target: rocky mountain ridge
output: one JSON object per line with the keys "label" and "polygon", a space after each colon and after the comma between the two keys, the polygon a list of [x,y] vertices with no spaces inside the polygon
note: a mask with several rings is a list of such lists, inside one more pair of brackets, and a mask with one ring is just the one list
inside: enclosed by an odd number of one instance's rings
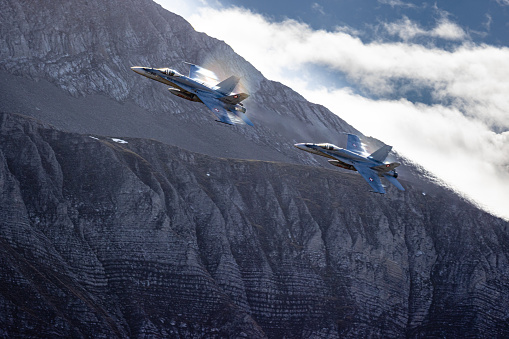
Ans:
{"label": "rocky mountain ridge", "polygon": [[[322,106],[307,102],[303,97],[282,84],[270,81],[223,42],[197,32],[181,17],[167,11],[152,1],[89,0],[85,2],[72,1],[62,5],[39,1],[35,3],[23,1],[5,0],[0,5],[2,38],[4,42],[0,47],[0,79],[4,88],[0,92],[0,110],[30,115],[64,129],[75,132],[150,138],[206,154],[239,158],[294,162],[317,163],[315,159],[293,149],[293,144],[305,140],[335,141],[343,139],[342,133],[357,131]],[[185,61],[202,65],[214,71],[221,80],[233,74],[243,78],[238,90],[247,91],[251,96],[245,102],[249,115],[256,128],[218,126],[211,112],[202,104],[189,102],[170,94],[163,85],[139,76],[130,70],[130,66],[171,67],[187,75],[188,69]],[[47,98],[50,94],[53,99],[48,103]]]}
{"label": "rocky mountain ridge", "polygon": [[[252,338],[309,337],[509,337],[508,223],[486,213],[425,178],[412,166],[403,166],[400,178],[407,191],[402,193],[390,186],[387,196],[372,195],[359,175],[337,170],[293,148],[293,142],[340,142],[345,132],[358,132],[322,106],[311,104],[289,88],[268,80],[224,43],[194,31],[188,23],[149,0],[68,1],[64,4],[42,1],[0,1],[0,232],[0,337],[248,337]],[[130,72],[130,65],[171,66],[186,74],[183,61],[194,62],[214,70],[222,79],[234,73],[244,78],[243,88],[252,95],[245,103],[255,128],[219,126],[204,106],[171,96],[163,86]]]}
{"label": "rocky mountain ridge", "polygon": [[147,139],[114,139],[101,136],[67,133],[18,115],[2,114],[0,118],[1,255],[0,327],[4,336],[140,337],[325,337],[503,337],[509,335],[508,293],[509,285],[507,266],[509,223],[486,214],[442,188],[430,197],[406,182],[406,193],[390,188],[388,196],[374,195],[359,188],[365,185],[360,176],[306,166],[271,162],[213,158]]}

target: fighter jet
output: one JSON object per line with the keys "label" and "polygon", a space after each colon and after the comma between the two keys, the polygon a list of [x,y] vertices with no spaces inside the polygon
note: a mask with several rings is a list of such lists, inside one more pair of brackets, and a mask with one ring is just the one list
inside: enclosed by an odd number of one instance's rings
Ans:
{"label": "fighter jet", "polygon": [[387,145],[382,147],[370,155],[365,150],[358,136],[352,134],[348,134],[347,149],[340,148],[332,144],[326,143],[319,144],[305,143],[298,143],[293,146],[305,151],[332,159],[327,161],[332,165],[349,170],[358,171],[371,187],[375,193],[385,194],[386,192],[381,182],[380,177],[384,177],[401,191],[405,190],[401,184],[397,180],[398,174],[395,169],[400,165],[398,162],[388,163],[384,162],[392,147]]}
{"label": "fighter jet", "polygon": [[252,123],[245,114],[246,110],[241,102],[246,99],[249,95],[245,93],[232,94],[233,91],[240,79],[234,75],[225,80],[214,85],[207,82],[211,78],[206,76],[213,73],[206,69],[190,63],[190,69],[189,76],[183,75],[174,70],[167,68],[131,67],[134,72],[172,87],[169,88],[170,93],[190,101],[201,102],[207,106],[217,117],[219,122],[232,125],[243,122],[253,127]]}

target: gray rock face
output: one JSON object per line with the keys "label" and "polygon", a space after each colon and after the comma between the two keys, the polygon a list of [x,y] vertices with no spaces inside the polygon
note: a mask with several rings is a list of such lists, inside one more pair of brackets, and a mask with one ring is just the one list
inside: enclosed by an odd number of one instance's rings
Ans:
{"label": "gray rock face", "polygon": [[[282,84],[270,81],[223,42],[197,32],[182,18],[165,10],[150,0],[105,0],[67,1],[65,5],[43,1],[34,3],[15,0],[3,0],[0,4],[0,30],[2,34],[0,48],[0,111],[15,112],[42,119],[68,131],[147,138],[152,138],[190,150],[217,156],[317,164],[313,158],[292,148],[294,143],[309,140],[338,142],[341,138],[340,133],[356,130],[322,106],[309,103],[301,96]],[[255,128],[218,126],[213,115],[203,104],[189,102],[170,94],[164,85],[140,76],[129,70],[133,66],[172,67],[187,75],[189,67],[183,61],[196,63],[212,69],[222,80],[233,74],[243,77],[238,90],[247,91],[251,96],[244,102]]]}
{"label": "gray rock face", "polygon": [[63,132],[18,115],[1,114],[0,119],[0,287],[0,328],[3,336],[142,337],[322,337],[507,337],[509,333],[509,278],[508,263],[509,224],[483,212],[449,192],[438,187],[433,195],[425,195],[409,183],[405,193],[391,188],[386,196],[374,195],[361,188],[366,184],[359,175],[282,163],[213,158],[150,140],[127,138],[122,140]]}
{"label": "gray rock face", "polygon": [[[266,79],[224,43],[194,31],[187,22],[150,1],[87,0],[65,2],[4,0],[0,2],[0,111],[20,112],[44,120],[44,124],[19,115],[0,114],[0,336],[5,337],[307,337],[509,337],[508,223],[483,212],[444,189],[418,176],[407,182],[415,168],[401,177],[407,191],[402,193],[390,187],[388,196],[371,195],[360,175],[319,168],[315,159],[292,148],[294,142],[337,142],[339,133],[356,130],[319,105],[310,104],[289,88]],[[132,73],[130,65],[171,66],[185,73],[184,60],[212,68],[222,79],[234,73],[244,77],[244,85],[251,96],[245,103],[256,128],[218,126],[204,106],[171,96],[162,85]],[[127,143],[104,136],[117,135]]]}

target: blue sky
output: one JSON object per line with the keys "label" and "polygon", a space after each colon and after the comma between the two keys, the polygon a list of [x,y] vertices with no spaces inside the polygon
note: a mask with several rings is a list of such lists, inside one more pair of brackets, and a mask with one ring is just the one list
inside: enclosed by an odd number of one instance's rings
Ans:
{"label": "blue sky", "polygon": [[369,0],[329,0],[309,2],[295,1],[280,1],[260,0],[256,1],[244,0],[229,0],[223,2],[226,6],[231,5],[243,7],[264,15],[278,21],[289,18],[308,23],[314,29],[334,30],[338,26],[347,26],[363,32],[363,40],[368,41],[375,39],[392,39],[379,30],[380,25],[386,22],[394,22],[406,17],[415,22],[425,29],[429,29],[433,27],[437,18],[446,17],[463,27],[472,40],[478,43],[486,43],[494,45],[509,45],[508,8],[509,1],[484,0],[440,1]]}
{"label": "blue sky", "polygon": [[[372,0],[362,1],[344,0],[311,2],[226,0],[156,0],[167,9],[184,17],[197,30],[224,41],[271,80],[282,82],[300,93],[308,100],[325,106],[366,135],[375,137],[393,146],[397,152],[428,169],[442,182],[492,212],[509,220],[509,96],[509,59],[507,15],[509,0],[457,1],[436,1]],[[336,142],[332,140],[302,140],[302,142]]]}

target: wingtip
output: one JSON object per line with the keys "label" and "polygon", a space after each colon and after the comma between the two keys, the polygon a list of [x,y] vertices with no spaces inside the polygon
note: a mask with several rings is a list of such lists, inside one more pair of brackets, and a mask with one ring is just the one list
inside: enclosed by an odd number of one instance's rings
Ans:
{"label": "wingtip", "polygon": [[217,120],[214,121],[227,125],[235,125],[232,123],[223,121],[215,119]]}

